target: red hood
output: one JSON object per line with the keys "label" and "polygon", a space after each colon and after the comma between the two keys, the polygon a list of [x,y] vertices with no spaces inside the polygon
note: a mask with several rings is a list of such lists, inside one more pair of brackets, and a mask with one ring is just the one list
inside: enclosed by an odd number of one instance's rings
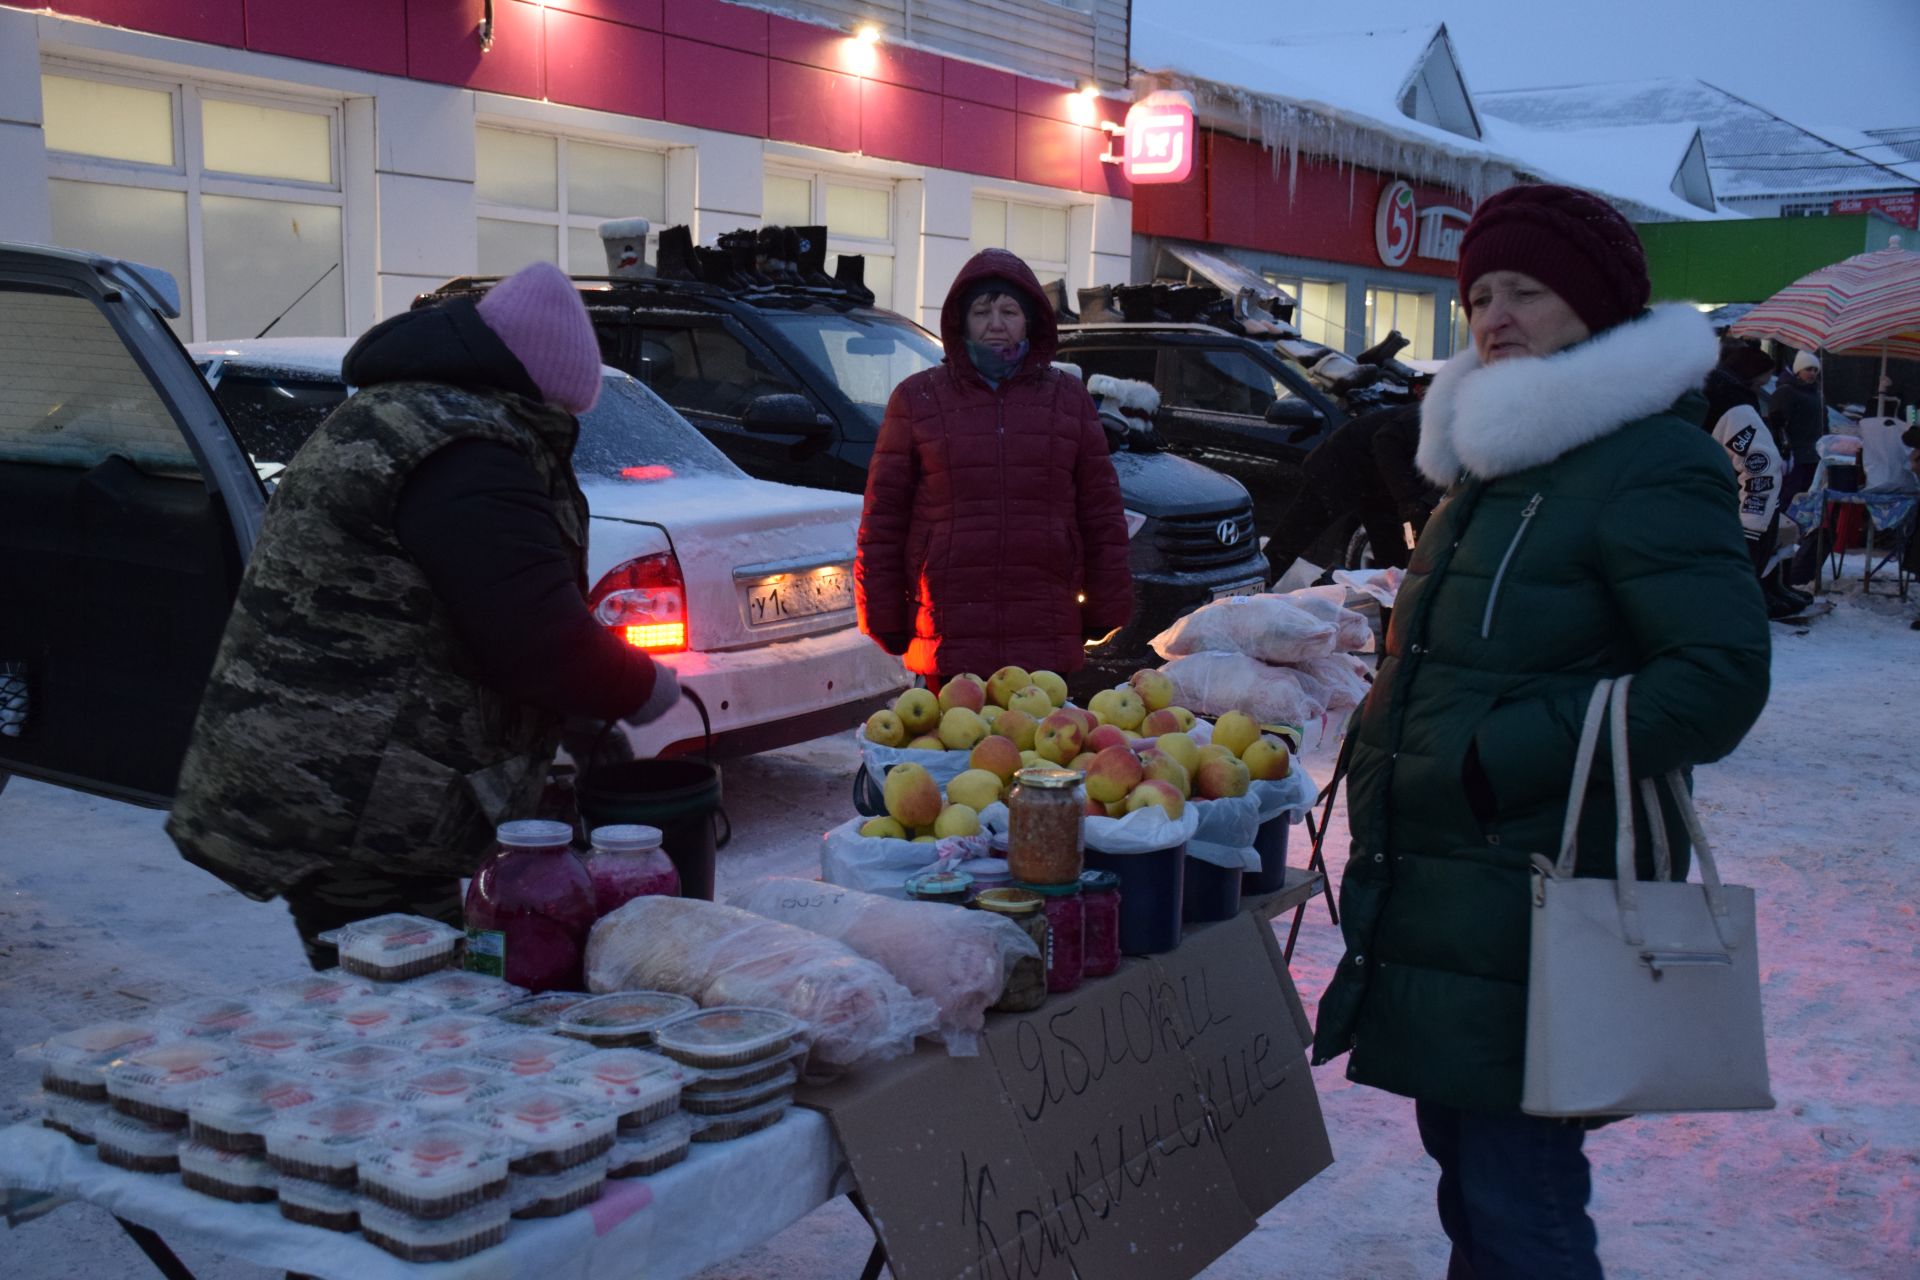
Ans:
{"label": "red hood", "polygon": [[998,278],[1031,300],[1031,320],[1028,337],[1029,352],[1021,367],[1022,373],[1051,364],[1058,347],[1057,318],[1054,309],[1030,268],[1016,255],[1006,249],[990,248],[975,254],[960,271],[948,293],[941,312],[941,334],[948,364],[958,371],[973,372],[973,367],[966,354],[965,329],[961,308],[964,297],[978,282]]}

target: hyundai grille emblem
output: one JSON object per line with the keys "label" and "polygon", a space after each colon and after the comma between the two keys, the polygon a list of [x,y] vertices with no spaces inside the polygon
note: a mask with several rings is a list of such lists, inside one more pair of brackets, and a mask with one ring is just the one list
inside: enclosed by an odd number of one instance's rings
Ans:
{"label": "hyundai grille emblem", "polygon": [[1239,540],[1241,533],[1235,520],[1229,519],[1220,522],[1216,528],[1216,536],[1223,545],[1232,546]]}

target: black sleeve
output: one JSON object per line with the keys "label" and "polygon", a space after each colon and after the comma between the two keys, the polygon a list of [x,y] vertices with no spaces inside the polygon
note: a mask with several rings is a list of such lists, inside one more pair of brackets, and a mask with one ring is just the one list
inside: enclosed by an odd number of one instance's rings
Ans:
{"label": "black sleeve", "polygon": [[1419,409],[1416,405],[1396,409],[1393,417],[1375,431],[1370,445],[1375,467],[1383,483],[1397,504],[1429,500],[1431,487],[1418,470],[1415,462],[1419,439]]}
{"label": "black sleeve", "polygon": [[528,460],[508,445],[466,440],[445,447],[428,458],[408,480],[395,511],[396,534],[450,615],[454,630],[478,660],[484,682],[516,699],[557,713],[607,720],[623,717],[643,704],[653,688],[655,669],[650,657],[625,645],[593,619],[580,592],[550,500]]}

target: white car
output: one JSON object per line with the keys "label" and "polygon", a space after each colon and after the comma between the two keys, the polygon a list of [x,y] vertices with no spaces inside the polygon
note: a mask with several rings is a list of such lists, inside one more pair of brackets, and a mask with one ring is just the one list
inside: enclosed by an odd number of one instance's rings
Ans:
{"label": "white car", "polygon": [[[902,665],[857,631],[853,612],[852,567],[861,503],[856,496],[752,480],[655,394],[621,371],[603,366],[602,397],[582,421],[573,465],[590,510],[588,573],[594,614],[628,641],[673,668],[679,683],[699,694],[711,717],[717,755],[742,755],[849,729],[909,682]],[[350,394],[339,371],[352,339],[261,339],[193,344],[188,348],[237,436],[267,484],[323,417]],[[702,750],[703,729],[693,704],[683,701],[672,713],[641,728],[625,727],[634,755],[659,758]]]}

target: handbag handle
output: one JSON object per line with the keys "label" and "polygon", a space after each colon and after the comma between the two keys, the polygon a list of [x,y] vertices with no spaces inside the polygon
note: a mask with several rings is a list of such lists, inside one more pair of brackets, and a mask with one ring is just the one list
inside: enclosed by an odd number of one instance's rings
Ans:
{"label": "handbag handle", "polygon": [[1594,688],[1584,719],[1575,757],[1572,782],[1558,855],[1550,870],[1554,878],[1565,879],[1572,877],[1577,849],[1577,836],[1599,737],[1607,711],[1609,695],[1614,684],[1613,679],[1600,679]]}

